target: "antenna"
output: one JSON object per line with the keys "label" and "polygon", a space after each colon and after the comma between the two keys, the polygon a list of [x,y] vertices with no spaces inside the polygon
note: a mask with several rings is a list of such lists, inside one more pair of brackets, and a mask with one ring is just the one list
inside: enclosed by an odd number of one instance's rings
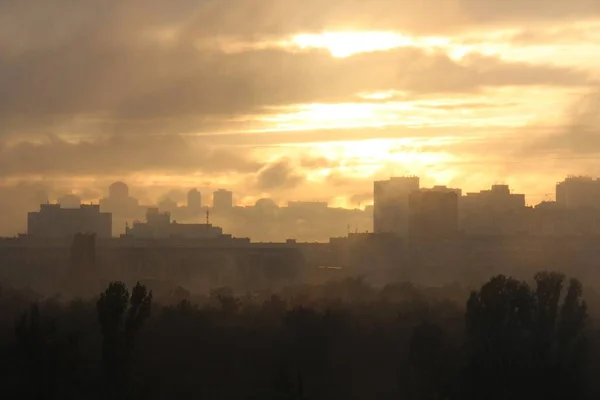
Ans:
{"label": "antenna", "polygon": [[209,219],[210,213],[209,209],[207,209],[206,214],[206,224],[209,225]]}

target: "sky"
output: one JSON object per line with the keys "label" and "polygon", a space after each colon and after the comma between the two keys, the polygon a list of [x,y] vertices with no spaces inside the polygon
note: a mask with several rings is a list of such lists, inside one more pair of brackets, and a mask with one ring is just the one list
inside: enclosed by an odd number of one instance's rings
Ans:
{"label": "sky", "polygon": [[258,198],[270,197],[283,204],[289,199],[326,200],[336,206],[359,207],[372,202],[372,181],[399,175],[419,175],[423,186],[446,185],[476,192],[496,183],[507,183],[517,192],[526,193],[529,205],[554,197],[554,185],[568,174],[600,175],[600,90],[600,3],[596,0],[208,0],[148,1],[0,0],[0,207],[20,210],[44,197],[74,192],[89,202],[104,196],[111,181],[124,180],[142,201],[151,202],[168,191],[199,187],[207,197],[211,190],[223,187],[234,190],[238,204],[253,204]]}

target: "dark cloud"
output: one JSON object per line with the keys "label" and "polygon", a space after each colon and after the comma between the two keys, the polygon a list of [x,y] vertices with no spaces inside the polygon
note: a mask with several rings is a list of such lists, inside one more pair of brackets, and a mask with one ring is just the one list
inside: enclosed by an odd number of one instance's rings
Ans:
{"label": "dark cloud", "polygon": [[134,135],[132,136],[113,136],[74,143],[55,137],[51,137],[41,143],[23,142],[12,145],[5,144],[0,147],[0,168],[3,172],[3,177],[37,175],[41,174],[45,176],[60,175],[92,175],[129,174],[139,172],[204,172],[208,173],[227,172],[254,172],[262,168],[261,164],[246,157],[241,152],[223,147],[205,147],[200,141],[175,135],[152,135],[144,136]]}
{"label": "dark cloud", "polygon": [[235,115],[264,112],[264,107],[300,103],[354,101],[356,93],[394,89],[417,93],[467,93],[486,87],[510,85],[587,85],[589,81],[586,73],[565,68],[505,62],[492,57],[472,55],[459,63],[440,53],[430,54],[416,48],[403,48],[385,52],[365,53],[344,59],[335,59],[323,50],[292,53],[281,50],[260,50],[233,54],[213,53],[199,53],[194,49],[121,49],[114,52],[73,47],[70,54],[47,52],[39,56],[28,55],[11,60],[0,66],[0,118],[4,121],[2,130],[10,132],[56,129],[77,129],[108,132],[187,133],[218,126],[214,118],[223,122]]}
{"label": "dark cloud", "polygon": [[[473,55],[458,63],[442,53],[431,54],[415,48],[403,48],[387,52],[364,53],[344,59],[335,59],[325,50],[292,52],[274,49],[267,49],[227,54],[219,50],[221,41],[235,40],[238,34],[246,40],[263,40],[266,35],[309,31],[343,22],[360,24],[360,19],[386,22],[391,19],[414,20],[406,16],[427,15],[426,21],[437,19],[425,2],[354,1],[302,2],[287,0],[214,0],[170,2],[148,1],[143,6],[109,0],[101,2],[78,2],[59,0],[51,5],[38,1],[5,1],[0,6],[0,132],[18,134],[60,131],[71,133],[189,133],[218,128],[235,116],[266,111],[265,107],[297,103],[353,101],[357,92],[395,89],[418,93],[471,92],[483,87],[510,85],[585,85],[589,82],[585,73],[557,67],[504,62],[497,58]],[[470,0],[436,2],[436,10],[448,10],[447,18],[458,21],[525,15],[536,17],[531,8],[540,4],[535,0],[518,2],[500,0],[481,3]],[[593,11],[593,3],[578,0],[567,3],[555,1],[545,5],[541,14],[563,16],[557,12]]]}
{"label": "dark cloud", "polygon": [[51,3],[41,0],[4,0],[0,5],[0,26],[5,25],[5,30],[20,33],[14,37],[22,42],[41,32],[47,33],[41,40],[52,42],[73,32],[90,32],[89,26],[97,27],[93,32],[101,30],[108,38],[125,33],[153,28],[175,28],[189,36],[202,37],[220,35],[276,35],[330,29],[365,28],[382,30],[393,29],[434,33],[472,29],[483,25],[498,24],[502,25],[562,20],[567,21],[577,18],[589,18],[600,15],[600,4],[595,0],[443,0],[368,0],[303,0],[181,0],[174,2],[147,0],[142,8],[137,3],[108,0],[97,2],[77,2],[70,0],[56,0]]}
{"label": "dark cloud", "polygon": [[257,188],[264,191],[268,191],[293,188],[304,182],[304,177],[295,170],[288,160],[282,160],[267,166],[258,173],[257,180]]}

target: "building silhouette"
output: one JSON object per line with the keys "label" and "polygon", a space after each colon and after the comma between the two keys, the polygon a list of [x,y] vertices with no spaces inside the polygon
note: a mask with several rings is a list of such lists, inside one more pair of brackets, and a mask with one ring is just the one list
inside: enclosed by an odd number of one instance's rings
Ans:
{"label": "building silhouette", "polygon": [[41,204],[40,211],[28,213],[27,230],[28,235],[41,238],[68,238],[80,233],[96,234],[100,238],[110,238],[112,235],[112,214],[101,212],[99,205],[87,205],[83,204],[78,208],[61,208],[61,204]]}
{"label": "building silhouette", "polygon": [[100,204],[102,211],[110,212],[119,216],[134,215],[137,211],[139,204],[138,200],[130,196],[129,191],[129,187],[124,183],[119,181],[112,183],[109,187],[109,193],[108,197],[101,199]]}
{"label": "building silhouette", "polygon": [[175,221],[171,221],[171,214],[168,212],[160,212],[158,208],[148,208],[146,216],[146,222],[134,222],[132,228],[127,230],[127,236],[139,239],[165,239],[169,238],[190,239],[215,239],[223,236],[223,229],[209,224],[182,224]]}
{"label": "building silhouette", "polygon": [[189,191],[187,195],[187,207],[188,213],[192,216],[197,216],[201,214],[202,210],[202,196],[198,189],[193,188]]}
{"label": "building silhouette", "polygon": [[179,208],[177,203],[168,196],[166,196],[161,200],[159,201],[157,205],[160,210],[166,211],[172,214],[172,215],[176,213],[177,213]]}
{"label": "building silhouette", "polygon": [[386,181],[378,181],[374,182],[374,202],[373,217],[374,233],[394,233],[401,237],[408,237],[409,219],[409,194],[420,189],[420,181],[419,177],[394,177]]}
{"label": "building silhouette", "polygon": [[213,208],[220,210],[231,210],[233,207],[233,192],[223,189],[219,189],[213,193]]}
{"label": "building silhouette", "polygon": [[585,176],[569,176],[562,182],[556,184],[556,201],[559,206],[569,209],[588,208],[600,208],[600,180]]}
{"label": "building silhouette", "polygon": [[490,190],[485,190],[475,193],[467,193],[462,200],[463,205],[466,209],[473,210],[479,210],[487,212],[498,212],[517,211],[526,207],[525,194],[515,194],[511,193],[509,186],[502,184],[497,184],[492,186]]}
{"label": "building silhouette", "polygon": [[511,193],[509,186],[496,184],[492,186],[490,190],[485,190],[475,193],[469,193],[461,198],[459,204],[460,224],[463,231],[468,234],[487,235],[511,235],[524,233],[528,230],[526,202],[524,194],[517,194]]}
{"label": "building silhouette", "polygon": [[410,235],[411,240],[421,240],[451,238],[456,236],[458,232],[458,206],[459,196],[455,190],[438,187],[431,190],[423,190],[413,191],[409,196],[409,203],[410,217],[409,221]]}

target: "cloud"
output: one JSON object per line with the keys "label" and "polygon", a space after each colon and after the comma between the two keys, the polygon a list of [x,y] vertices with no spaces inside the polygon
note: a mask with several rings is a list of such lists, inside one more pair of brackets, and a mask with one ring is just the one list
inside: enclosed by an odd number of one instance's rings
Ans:
{"label": "cloud", "polygon": [[282,35],[301,32],[319,32],[324,30],[359,29],[396,30],[435,33],[453,31],[467,31],[481,26],[498,25],[517,25],[527,22],[568,21],[579,18],[591,18],[600,16],[600,6],[596,0],[485,0],[403,0],[399,1],[379,0],[330,0],[325,3],[321,0],[181,0],[174,2],[155,0],[144,1],[144,8],[135,3],[110,0],[98,2],[74,2],[70,0],[55,0],[50,4],[43,0],[4,0],[0,5],[0,27],[14,36],[17,46],[30,40],[52,43],[74,34],[94,34],[107,40],[134,32],[145,37],[150,32],[159,31],[163,40],[171,38],[230,36],[258,37],[268,35]]}
{"label": "cloud", "polygon": [[600,154],[600,89],[584,96],[574,103],[566,116],[564,125],[560,127],[552,129],[551,132],[544,135],[540,135],[527,142],[521,151],[526,154],[536,155],[543,154],[551,154],[555,157],[561,157],[569,159],[573,159],[578,158],[583,159]]}
{"label": "cloud", "polygon": [[131,135],[127,136],[112,136],[89,140],[85,140],[74,143],[52,136],[40,143],[23,141],[16,144],[0,146],[0,168],[3,172],[3,177],[37,175],[51,176],[56,175],[110,175],[129,174],[139,172],[198,172],[213,173],[236,172],[254,172],[260,169],[262,165],[238,151],[222,147],[207,147],[197,140],[176,135]]}
{"label": "cloud", "polygon": [[[513,96],[522,108],[512,107],[509,86],[527,91],[529,85],[544,86],[558,94],[595,84],[586,71],[543,64],[511,62],[499,57],[471,53],[458,60],[440,50],[430,51],[413,47],[359,54],[343,59],[335,58],[325,49],[304,50],[270,46],[295,34],[361,30],[394,31],[410,35],[448,35],[457,39],[450,47],[460,50],[466,33],[477,39],[475,49],[509,44],[517,53],[524,50],[518,46],[545,43],[550,50],[555,43],[593,42],[593,30],[580,29],[582,20],[600,21],[600,3],[596,0],[549,1],[545,0],[399,0],[213,0],[145,1],[143,5],[118,0],[84,1],[0,0],[0,170],[0,201],[16,210],[24,210],[21,199],[35,195],[38,186],[6,186],[16,180],[44,176],[43,188],[51,199],[74,188],[85,197],[96,196],[113,176],[122,176],[138,184],[154,172],[168,177],[149,183],[148,203],[170,189],[169,176],[178,176],[175,186],[196,185],[200,180],[222,184],[244,193],[298,189],[295,198],[308,194],[370,193],[371,181],[362,170],[356,178],[334,173],[322,182],[307,181],[302,175],[306,171],[339,167],[338,161],[300,155],[268,164],[253,154],[257,147],[278,144],[444,135],[465,137],[477,134],[485,139],[478,144],[461,143],[465,159],[493,148],[495,157],[485,156],[487,164],[513,163],[512,140],[490,138],[495,124],[520,114],[525,119],[536,113],[534,104],[524,107],[525,97]],[[260,116],[297,111],[298,104],[360,102],[358,94],[392,90],[403,95],[388,99],[408,107],[395,115],[401,123],[417,120],[427,106],[450,112],[456,107],[456,119],[441,127],[434,124],[417,130],[397,125],[376,129],[343,129],[241,133],[265,125]],[[593,100],[587,111],[576,111],[567,128],[534,140],[528,158],[557,152],[566,157],[594,157],[600,150]],[[396,173],[411,173],[415,165],[381,162],[380,178]],[[460,114],[463,108],[480,116],[501,102],[507,117],[479,118]],[[493,39],[494,34],[525,28],[519,35]],[[464,104],[445,104],[440,97],[461,98]],[[473,100],[475,92],[491,99],[489,105]],[[467,165],[460,171],[489,171],[493,166],[471,168]],[[76,176],[93,176],[77,187]],[[231,50],[235,43],[250,43],[248,48]],[[278,152],[280,148],[264,150],[269,159]],[[81,188],[86,183],[97,188],[88,194]],[[450,150],[460,155],[458,144]]]}
{"label": "cloud", "polygon": [[[461,22],[482,18],[494,21],[504,17],[537,16],[532,10],[541,4],[534,0],[518,2],[519,6],[506,6],[507,1],[479,2],[455,0],[425,4],[421,2],[357,1],[333,1],[324,6],[321,0],[304,2],[285,0],[214,0],[170,2],[150,1],[143,7],[113,0],[76,3],[60,0],[50,6],[38,1],[2,1],[0,10],[0,133],[16,135],[53,132],[84,133],[190,133],[219,129],[236,116],[269,112],[265,107],[304,103],[354,101],[357,93],[393,89],[417,93],[473,92],[483,87],[510,85],[588,85],[589,79],[585,72],[558,67],[505,62],[497,58],[473,55],[457,62],[441,52],[429,53],[417,48],[401,48],[385,52],[362,53],[345,59],[335,59],[326,50],[292,51],[284,49],[266,49],[228,53],[221,51],[221,45],[241,35],[260,43],[267,34],[279,35],[318,30],[344,22],[358,30],[362,21],[403,21],[427,14],[427,21],[438,19],[429,12],[431,4],[446,11],[449,19]],[[594,11],[593,3],[577,0],[568,3],[556,2],[545,3],[539,14],[561,16],[575,10]]]}
{"label": "cloud", "polygon": [[368,191],[370,192],[366,192],[358,194],[352,195],[349,200],[350,204],[352,205],[356,205],[358,206],[366,204],[364,203],[369,203],[373,201],[373,195],[372,191]]}
{"label": "cloud", "polygon": [[304,156],[300,159],[300,163],[301,167],[311,169],[325,169],[334,167],[339,166],[340,162],[323,157]]}
{"label": "cloud", "polygon": [[282,160],[267,166],[258,173],[257,180],[257,188],[264,191],[268,191],[294,188],[304,181],[304,177],[300,174],[296,172],[295,168],[290,164],[289,160]]}
{"label": "cloud", "polygon": [[0,116],[5,133],[46,131],[50,129],[78,129],[83,132],[140,133],[192,133],[218,126],[215,119],[224,123],[236,115],[264,113],[266,107],[303,103],[355,101],[357,93],[395,89],[415,93],[469,93],[485,87],[512,85],[540,85],[557,86],[588,85],[590,81],[585,72],[558,67],[504,62],[496,58],[473,54],[458,63],[442,53],[430,54],[415,48],[402,48],[386,52],[363,53],[344,59],[335,59],[324,51],[289,52],[282,50],[262,50],[232,54],[216,53],[199,53],[193,49],[86,49],[82,47],[73,47],[65,54],[64,48],[15,58],[0,66]]}

